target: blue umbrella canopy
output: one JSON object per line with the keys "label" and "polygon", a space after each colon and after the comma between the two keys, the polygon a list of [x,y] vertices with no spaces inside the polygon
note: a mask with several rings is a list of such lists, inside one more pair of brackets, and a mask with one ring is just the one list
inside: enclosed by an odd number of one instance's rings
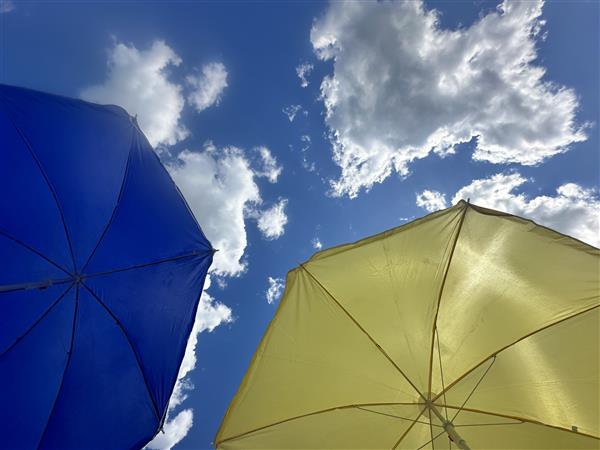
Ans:
{"label": "blue umbrella canopy", "polygon": [[99,105],[0,84],[0,406],[0,433],[3,448],[141,448],[160,430],[177,377],[205,279],[214,251],[172,180],[134,120],[120,107]]}

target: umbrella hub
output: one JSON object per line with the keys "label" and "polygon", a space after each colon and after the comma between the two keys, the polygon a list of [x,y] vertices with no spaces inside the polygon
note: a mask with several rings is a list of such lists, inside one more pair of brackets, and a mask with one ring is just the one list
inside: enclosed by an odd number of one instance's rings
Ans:
{"label": "umbrella hub", "polygon": [[82,283],[85,276],[81,273],[73,273],[72,276],[72,280],[74,284],[78,285]]}

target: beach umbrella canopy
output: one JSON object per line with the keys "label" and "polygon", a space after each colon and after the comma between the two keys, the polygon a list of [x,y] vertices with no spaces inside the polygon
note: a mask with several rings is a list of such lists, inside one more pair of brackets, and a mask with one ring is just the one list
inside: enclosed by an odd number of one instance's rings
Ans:
{"label": "beach umbrella canopy", "polygon": [[14,87],[0,86],[0,406],[0,448],[118,449],[141,448],[157,433],[163,422],[195,316],[207,269],[212,261],[213,251],[180,193],[135,122],[123,109],[115,106],[103,106]]}
{"label": "beach umbrella canopy", "polygon": [[352,449],[446,449],[450,448],[495,449],[575,449],[599,447],[599,250],[522,218],[460,202],[455,206],[366,239],[319,252],[288,274],[285,293],[214,440],[219,449]]}

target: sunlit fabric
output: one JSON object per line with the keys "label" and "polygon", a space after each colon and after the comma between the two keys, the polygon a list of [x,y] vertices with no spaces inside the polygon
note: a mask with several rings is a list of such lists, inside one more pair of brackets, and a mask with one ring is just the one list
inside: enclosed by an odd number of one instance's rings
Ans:
{"label": "sunlit fabric", "polygon": [[361,241],[324,250],[288,273],[285,294],[215,437],[215,447],[222,449],[350,449],[494,449],[567,449],[600,447],[599,384],[599,249],[524,219],[461,202],[455,206]]}
{"label": "sunlit fabric", "polygon": [[195,316],[206,273],[212,261],[213,250],[179,192],[136,123],[123,109],[115,106],[103,106],[14,87],[0,86],[0,317],[0,447],[8,449],[54,448],[59,449],[122,449],[143,447],[161,428]]}

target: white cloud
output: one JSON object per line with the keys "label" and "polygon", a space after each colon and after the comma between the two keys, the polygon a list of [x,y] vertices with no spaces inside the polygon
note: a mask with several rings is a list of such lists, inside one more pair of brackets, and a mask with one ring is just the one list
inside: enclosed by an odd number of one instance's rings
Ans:
{"label": "white cloud", "polygon": [[437,210],[446,208],[447,206],[445,195],[439,192],[429,190],[425,190],[416,196],[416,205],[425,209],[429,212],[433,212]]}
{"label": "white cloud", "polygon": [[193,424],[193,411],[190,409],[185,409],[178,413],[175,418],[165,423],[163,429],[164,432],[159,432],[155,438],[151,442],[147,444],[146,448],[157,450],[169,450],[183,439],[187,435]]}
{"label": "white cloud", "polygon": [[287,199],[282,199],[270,208],[257,213],[257,224],[259,229],[267,239],[276,239],[280,237],[284,234],[284,228],[288,221],[288,218],[285,212],[285,209],[287,205]]}
{"label": "white cloud", "polygon": [[282,171],[282,167],[278,164],[276,159],[267,147],[263,146],[255,148],[259,154],[262,168],[255,170],[255,174],[260,177],[266,177],[270,183],[277,183],[278,178]]}
{"label": "white cloud", "polygon": [[529,198],[524,194],[514,193],[515,189],[529,181],[518,173],[497,174],[489,178],[476,180],[459,190],[452,199],[453,205],[461,199],[469,199],[474,204],[499,210],[531,219],[540,224],[574,237],[595,246],[600,246],[600,198],[597,191],[593,189],[587,189],[574,183],[567,183],[558,187],[555,196],[540,196]]}
{"label": "white cloud", "polygon": [[341,178],[332,182],[332,194],[354,196],[396,172],[403,176],[408,175],[411,161],[426,157],[433,151],[441,155],[453,152],[455,145],[477,139],[473,159],[499,163],[537,164],[558,153],[566,151],[569,145],[587,139],[582,127],[576,123],[577,98],[574,90],[544,80],[545,68],[534,64],[537,57],[536,44],[543,22],[541,1],[515,2],[507,1],[469,27],[452,30],[441,29],[435,11],[428,11],[421,1],[393,2],[332,2],[324,16],[316,21],[311,31],[311,41],[315,52],[321,60],[334,60],[334,73],[322,80],[321,89],[335,162],[341,167]]}
{"label": "white cloud", "polygon": [[306,116],[308,113],[307,111],[303,109],[301,105],[290,105],[283,108],[282,111],[288,118],[290,122],[293,122],[295,118],[300,112]]}
{"label": "white cloud", "polygon": [[190,75],[186,77],[186,81],[193,89],[187,99],[196,109],[199,112],[215,104],[218,105],[221,99],[222,94],[224,90],[228,85],[227,80],[228,73],[225,67],[222,63],[216,63],[212,62],[203,66],[199,75]]}
{"label": "white cloud", "polygon": [[314,249],[321,250],[322,248],[322,244],[319,238],[317,237],[315,237],[311,242],[312,245]]}
{"label": "white cloud", "polygon": [[11,0],[0,0],[0,14],[7,13],[8,13],[15,10],[15,5],[13,1]]}
{"label": "white cloud", "polygon": [[261,203],[259,189],[254,180],[255,175],[243,150],[233,147],[219,149],[209,143],[202,152],[184,151],[178,155],[176,163],[168,165],[168,169],[200,223],[207,237],[218,251],[214,256],[213,270],[214,274],[231,276],[240,274],[246,268],[242,259],[247,243],[245,224],[245,211]]}
{"label": "white cloud", "polygon": [[308,82],[307,78],[310,74],[314,68],[313,64],[307,63],[305,62],[296,67],[296,72],[301,81],[301,87],[306,88],[309,84],[309,80]]}
{"label": "white cloud", "polygon": [[266,292],[266,298],[268,303],[271,304],[278,299],[279,299],[284,289],[284,280],[280,278],[276,278],[268,277],[269,286]]}
{"label": "white cloud", "polygon": [[156,40],[148,50],[138,50],[135,46],[118,43],[110,50],[108,61],[109,73],[105,83],[85,88],[81,93],[81,98],[98,103],[108,103],[123,106],[130,114],[138,116],[138,123],[152,145],[156,146],[161,144],[172,145],[188,136],[189,132],[180,122],[181,113],[185,103],[181,86],[168,80],[166,69],[170,66],[177,66],[182,62],[179,57],[164,41]]}

